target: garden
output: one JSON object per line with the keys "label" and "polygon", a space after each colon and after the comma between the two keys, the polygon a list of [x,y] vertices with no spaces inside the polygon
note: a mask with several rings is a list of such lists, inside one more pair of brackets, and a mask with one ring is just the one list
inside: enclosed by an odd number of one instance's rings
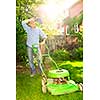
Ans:
{"label": "garden", "polygon": [[[51,95],[48,90],[45,94],[44,92],[43,94],[42,89],[41,81],[42,77],[38,72],[34,77],[30,77],[30,70],[26,48],[26,43],[27,35],[23,28],[21,24],[22,20],[27,19],[33,16],[33,15],[41,17],[37,11],[37,8],[44,4],[48,4],[46,3],[48,2],[45,3],[45,0],[28,0],[30,1],[24,0],[17,0],[16,3],[16,100],[83,100],[83,92],[81,91],[77,91],[72,93],[59,95]],[[80,84],[78,83],[83,83],[83,32],[82,25],[83,17],[83,13],[82,11],[79,15],[72,18],[67,19],[61,16],[62,24],[62,26],[68,25],[68,36],[63,35],[64,44],[59,46],[57,43],[48,44],[47,40],[45,45],[47,45],[50,50],[50,56],[55,62],[60,69],[65,69],[69,71],[69,75],[71,80],[75,81],[75,83]],[[55,28],[54,29],[54,25],[55,19],[54,19],[50,22],[48,21],[48,17],[46,18],[45,16],[44,20],[44,24],[42,24],[36,23],[39,28],[40,28],[48,35],[48,39],[50,39],[49,37],[54,36],[58,36],[59,30]],[[56,69],[55,64],[51,61],[50,61],[48,57],[43,57],[43,63],[44,67],[43,69],[46,75],[47,75],[49,70]],[[60,3],[65,0],[60,1],[58,0],[54,0],[55,2],[59,1]],[[77,30],[77,24],[79,29],[76,33],[75,29]],[[54,48],[51,51],[51,44]],[[73,41],[76,37],[77,41]],[[66,39],[69,37],[70,41]],[[58,39],[57,39],[57,41],[61,41]],[[50,15],[49,16],[49,18],[51,18]],[[50,13],[48,10],[49,14],[51,14]],[[59,17],[57,16],[56,16],[57,18]],[[70,43],[68,42],[71,41]],[[46,0],[48,1],[50,0]]]}

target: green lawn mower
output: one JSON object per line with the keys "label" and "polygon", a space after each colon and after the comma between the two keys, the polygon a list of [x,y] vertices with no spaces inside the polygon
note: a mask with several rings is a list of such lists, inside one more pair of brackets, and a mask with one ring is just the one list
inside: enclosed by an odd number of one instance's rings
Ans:
{"label": "green lawn mower", "polygon": [[82,83],[78,84],[77,84],[72,80],[70,80],[69,74],[68,70],[62,69],[58,69],[54,70],[50,70],[48,73],[47,79],[45,76],[43,76],[42,81],[42,92],[45,93],[46,93],[48,89],[48,93],[49,92],[53,95],[58,95],[71,93],[77,91],[83,91],[83,88]]}
{"label": "green lawn mower", "polygon": [[48,92],[47,91],[51,93],[51,95],[59,95],[71,93],[77,91],[83,91],[83,87],[82,83],[78,84],[74,82],[74,81],[70,79],[70,75],[68,70],[64,69],[59,69],[59,68],[56,63],[51,57],[49,53],[49,48],[48,50],[47,44],[46,46],[48,53],[41,56],[48,56],[48,57],[55,65],[56,69],[52,70],[49,70],[48,74],[46,75],[44,72],[42,67],[43,67],[42,57],[39,57],[40,59],[41,64],[40,62],[40,68],[42,72],[42,92],[44,93]]}

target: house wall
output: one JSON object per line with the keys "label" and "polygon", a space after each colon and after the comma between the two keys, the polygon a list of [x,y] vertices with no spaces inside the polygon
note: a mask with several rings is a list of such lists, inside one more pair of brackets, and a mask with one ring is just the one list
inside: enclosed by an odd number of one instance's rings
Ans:
{"label": "house wall", "polygon": [[83,9],[83,3],[84,2],[80,1],[78,2],[72,6],[69,10],[69,15],[71,18],[75,16],[79,15],[79,14]]}

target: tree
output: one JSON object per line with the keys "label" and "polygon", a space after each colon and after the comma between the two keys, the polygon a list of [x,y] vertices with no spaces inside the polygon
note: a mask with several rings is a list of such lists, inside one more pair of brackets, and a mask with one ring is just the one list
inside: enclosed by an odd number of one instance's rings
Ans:
{"label": "tree", "polygon": [[18,62],[22,62],[22,64],[26,65],[27,61],[26,45],[26,33],[22,27],[21,22],[23,22],[21,21],[30,17],[33,17],[33,15],[37,15],[37,13],[35,9],[41,4],[44,3],[43,0],[16,0],[16,61]]}

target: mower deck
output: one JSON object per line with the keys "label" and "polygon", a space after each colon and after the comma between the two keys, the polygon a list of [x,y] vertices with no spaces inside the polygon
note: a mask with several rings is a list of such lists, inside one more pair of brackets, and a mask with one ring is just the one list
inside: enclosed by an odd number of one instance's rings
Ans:
{"label": "mower deck", "polygon": [[47,84],[47,88],[49,92],[53,95],[58,95],[71,93],[79,90],[79,86],[78,88],[77,83],[76,85],[74,84]]}
{"label": "mower deck", "polygon": [[46,93],[46,88],[48,91],[49,92],[53,95],[58,95],[71,93],[77,91],[79,91],[81,86],[81,85],[76,84],[73,80],[70,80],[69,75],[69,74],[68,70],[62,69],[58,69],[54,70],[50,70],[48,74],[47,83],[45,79],[45,77],[42,81],[42,88],[44,93]]}

